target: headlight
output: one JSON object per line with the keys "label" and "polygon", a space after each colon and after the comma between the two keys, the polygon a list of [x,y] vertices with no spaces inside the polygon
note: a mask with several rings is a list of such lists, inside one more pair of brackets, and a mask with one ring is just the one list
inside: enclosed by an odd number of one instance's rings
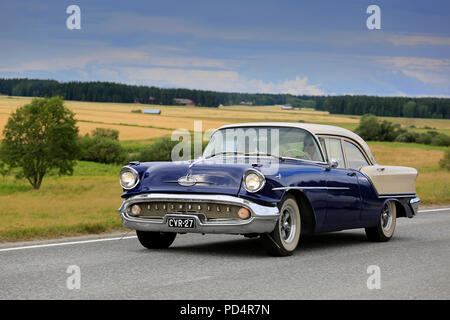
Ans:
{"label": "headlight", "polygon": [[139,180],[137,171],[130,167],[126,166],[121,169],[120,174],[120,184],[124,189],[128,190],[132,189],[138,184]]}
{"label": "headlight", "polygon": [[260,190],[264,187],[265,183],[265,179],[264,175],[260,172],[256,170],[252,169],[248,169],[245,173],[243,177],[245,189],[249,192],[254,193]]}

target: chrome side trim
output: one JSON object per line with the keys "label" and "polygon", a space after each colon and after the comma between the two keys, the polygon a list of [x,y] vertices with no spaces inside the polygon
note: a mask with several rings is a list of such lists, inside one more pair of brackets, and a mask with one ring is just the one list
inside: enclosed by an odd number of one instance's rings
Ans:
{"label": "chrome side trim", "polygon": [[271,189],[275,191],[278,190],[292,190],[290,189],[297,190],[348,190],[351,188],[345,187],[277,187]]}
{"label": "chrome side trim", "polygon": [[[377,197],[385,199],[386,198],[401,198],[416,197],[416,194],[394,194],[390,195],[380,195]],[[420,202],[420,199],[419,200]]]}

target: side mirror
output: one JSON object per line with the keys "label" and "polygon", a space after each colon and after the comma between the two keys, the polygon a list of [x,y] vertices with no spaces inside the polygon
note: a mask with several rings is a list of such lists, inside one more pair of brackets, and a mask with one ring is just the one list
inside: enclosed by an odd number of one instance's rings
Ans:
{"label": "side mirror", "polygon": [[330,163],[329,161],[330,168],[337,168],[339,164],[339,161],[334,158],[330,159]]}

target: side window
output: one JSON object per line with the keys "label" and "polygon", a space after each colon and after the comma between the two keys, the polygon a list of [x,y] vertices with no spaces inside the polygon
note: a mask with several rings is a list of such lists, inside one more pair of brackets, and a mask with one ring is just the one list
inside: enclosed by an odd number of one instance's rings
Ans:
{"label": "side window", "polygon": [[328,159],[329,161],[333,158],[338,161],[338,168],[345,168],[345,163],[340,139],[328,138],[320,138],[322,146],[326,151]]}
{"label": "side window", "polygon": [[344,141],[344,147],[346,155],[349,168],[356,170],[358,170],[363,166],[369,165],[368,164],[368,163],[361,151],[357,148],[354,144],[347,141]]}

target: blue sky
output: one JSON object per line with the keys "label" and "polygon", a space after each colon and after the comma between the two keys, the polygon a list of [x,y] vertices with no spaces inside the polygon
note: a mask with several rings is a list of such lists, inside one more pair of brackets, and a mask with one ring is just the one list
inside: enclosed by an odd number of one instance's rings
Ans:
{"label": "blue sky", "polygon": [[[10,1],[0,0],[0,77],[22,77],[52,79],[63,81],[107,81],[168,87],[180,87],[223,91],[307,94],[351,94],[427,96],[450,96],[450,1],[444,1],[353,0],[349,1],[322,0],[308,1],[234,1],[195,0],[137,1],[70,0]],[[66,8],[74,3],[81,8],[81,30],[68,30],[66,26]],[[366,26],[366,8],[374,3],[381,8],[381,30],[368,30]]]}

